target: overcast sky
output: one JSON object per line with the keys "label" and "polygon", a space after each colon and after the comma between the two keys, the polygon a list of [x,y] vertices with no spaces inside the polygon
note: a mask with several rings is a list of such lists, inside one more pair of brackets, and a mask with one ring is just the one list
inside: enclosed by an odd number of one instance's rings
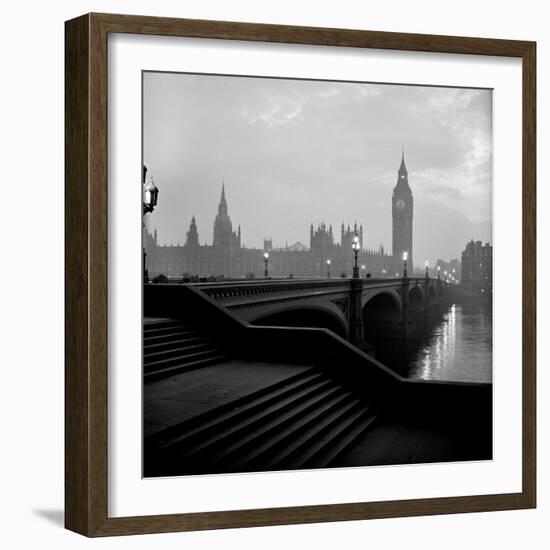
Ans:
{"label": "overcast sky", "polygon": [[468,239],[491,241],[492,189],[492,92],[487,90],[218,76],[160,73],[144,73],[144,161],[159,188],[159,203],[149,221],[150,229],[158,228],[160,243],[183,243],[192,215],[196,216],[201,244],[212,242],[213,224],[224,180],[229,211],[235,230],[240,223],[245,246],[262,248],[264,236],[272,237],[275,247],[300,241],[309,246],[309,225],[324,221],[332,224],[339,238],[340,223],[363,223],[367,247],[391,249],[391,198],[403,147],[414,199],[413,238],[415,264],[458,257]]}

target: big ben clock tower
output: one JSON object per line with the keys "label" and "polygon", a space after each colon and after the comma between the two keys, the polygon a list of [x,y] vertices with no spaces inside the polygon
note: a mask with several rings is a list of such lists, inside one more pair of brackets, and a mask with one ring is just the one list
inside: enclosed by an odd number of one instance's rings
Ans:
{"label": "big ben clock tower", "polygon": [[403,150],[401,163],[398,173],[398,179],[393,191],[392,202],[392,211],[393,231],[392,252],[395,259],[401,260],[405,251],[408,255],[407,263],[411,272],[413,271],[413,243],[412,239],[413,231],[412,225],[413,215],[413,197],[408,181],[408,175],[404,159],[404,152]]}

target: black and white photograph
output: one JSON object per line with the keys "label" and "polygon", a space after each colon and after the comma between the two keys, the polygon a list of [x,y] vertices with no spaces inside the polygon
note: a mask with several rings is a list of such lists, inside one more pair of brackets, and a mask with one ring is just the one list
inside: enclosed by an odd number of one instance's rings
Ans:
{"label": "black and white photograph", "polygon": [[143,71],[142,75],[143,347],[142,474],[144,478],[492,460],[493,456],[493,211],[493,90],[398,84]]}

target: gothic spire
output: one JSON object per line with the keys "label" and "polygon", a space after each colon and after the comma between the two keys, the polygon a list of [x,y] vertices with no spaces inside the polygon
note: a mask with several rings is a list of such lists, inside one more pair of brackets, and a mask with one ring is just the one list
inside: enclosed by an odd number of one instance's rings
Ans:
{"label": "gothic spire", "polygon": [[404,146],[402,146],[402,157],[401,162],[398,173],[399,180],[403,179],[407,179],[408,173],[407,174],[407,169],[405,164],[404,153]]}
{"label": "gothic spire", "polygon": [[222,218],[227,218],[228,216],[228,210],[227,203],[225,195],[225,189],[224,182],[222,179],[222,188],[220,202],[218,208],[218,216]]}

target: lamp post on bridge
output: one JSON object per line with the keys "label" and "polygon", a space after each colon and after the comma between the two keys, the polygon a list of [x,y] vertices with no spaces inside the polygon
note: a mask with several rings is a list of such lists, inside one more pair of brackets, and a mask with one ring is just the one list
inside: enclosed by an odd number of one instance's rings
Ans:
{"label": "lamp post on bridge", "polygon": [[330,278],[331,274],[330,273],[331,260],[329,259],[326,260],[327,270],[327,278]]}
{"label": "lamp post on bridge", "polygon": [[[142,171],[142,186],[143,190],[142,207],[143,226],[145,229],[145,215],[148,213],[152,213],[158,201],[158,195],[159,191],[153,181],[152,176],[148,181],[146,180],[147,168],[144,164]],[[143,258],[144,282],[147,283],[149,279],[148,276],[148,271],[146,267],[146,256],[145,247],[143,247]]]}
{"label": "lamp post on bridge", "polygon": [[354,261],[353,274],[350,287],[351,292],[350,301],[350,340],[354,345],[359,346],[363,340],[363,323],[361,302],[362,298],[363,282],[359,275],[358,258],[358,254],[361,246],[359,238],[356,232],[352,242],[352,247],[354,254]]}
{"label": "lamp post on bridge", "polygon": [[268,278],[268,268],[269,254],[268,252],[264,252],[263,256],[264,266],[264,278]]}
{"label": "lamp post on bridge", "polygon": [[408,274],[407,273],[407,266],[408,252],[406,251],[404,252],[403,253],[403,260],[404,264],[403,273],[403,278],[407,278]]}
{"label": "lamp post on bridge", "polygon": [[354,280],[359,278],[358,255],[360,248],[359,236],[356,233],[355,235],[352,242],[352,247],[354,254],[354,259],[353,276]]}

